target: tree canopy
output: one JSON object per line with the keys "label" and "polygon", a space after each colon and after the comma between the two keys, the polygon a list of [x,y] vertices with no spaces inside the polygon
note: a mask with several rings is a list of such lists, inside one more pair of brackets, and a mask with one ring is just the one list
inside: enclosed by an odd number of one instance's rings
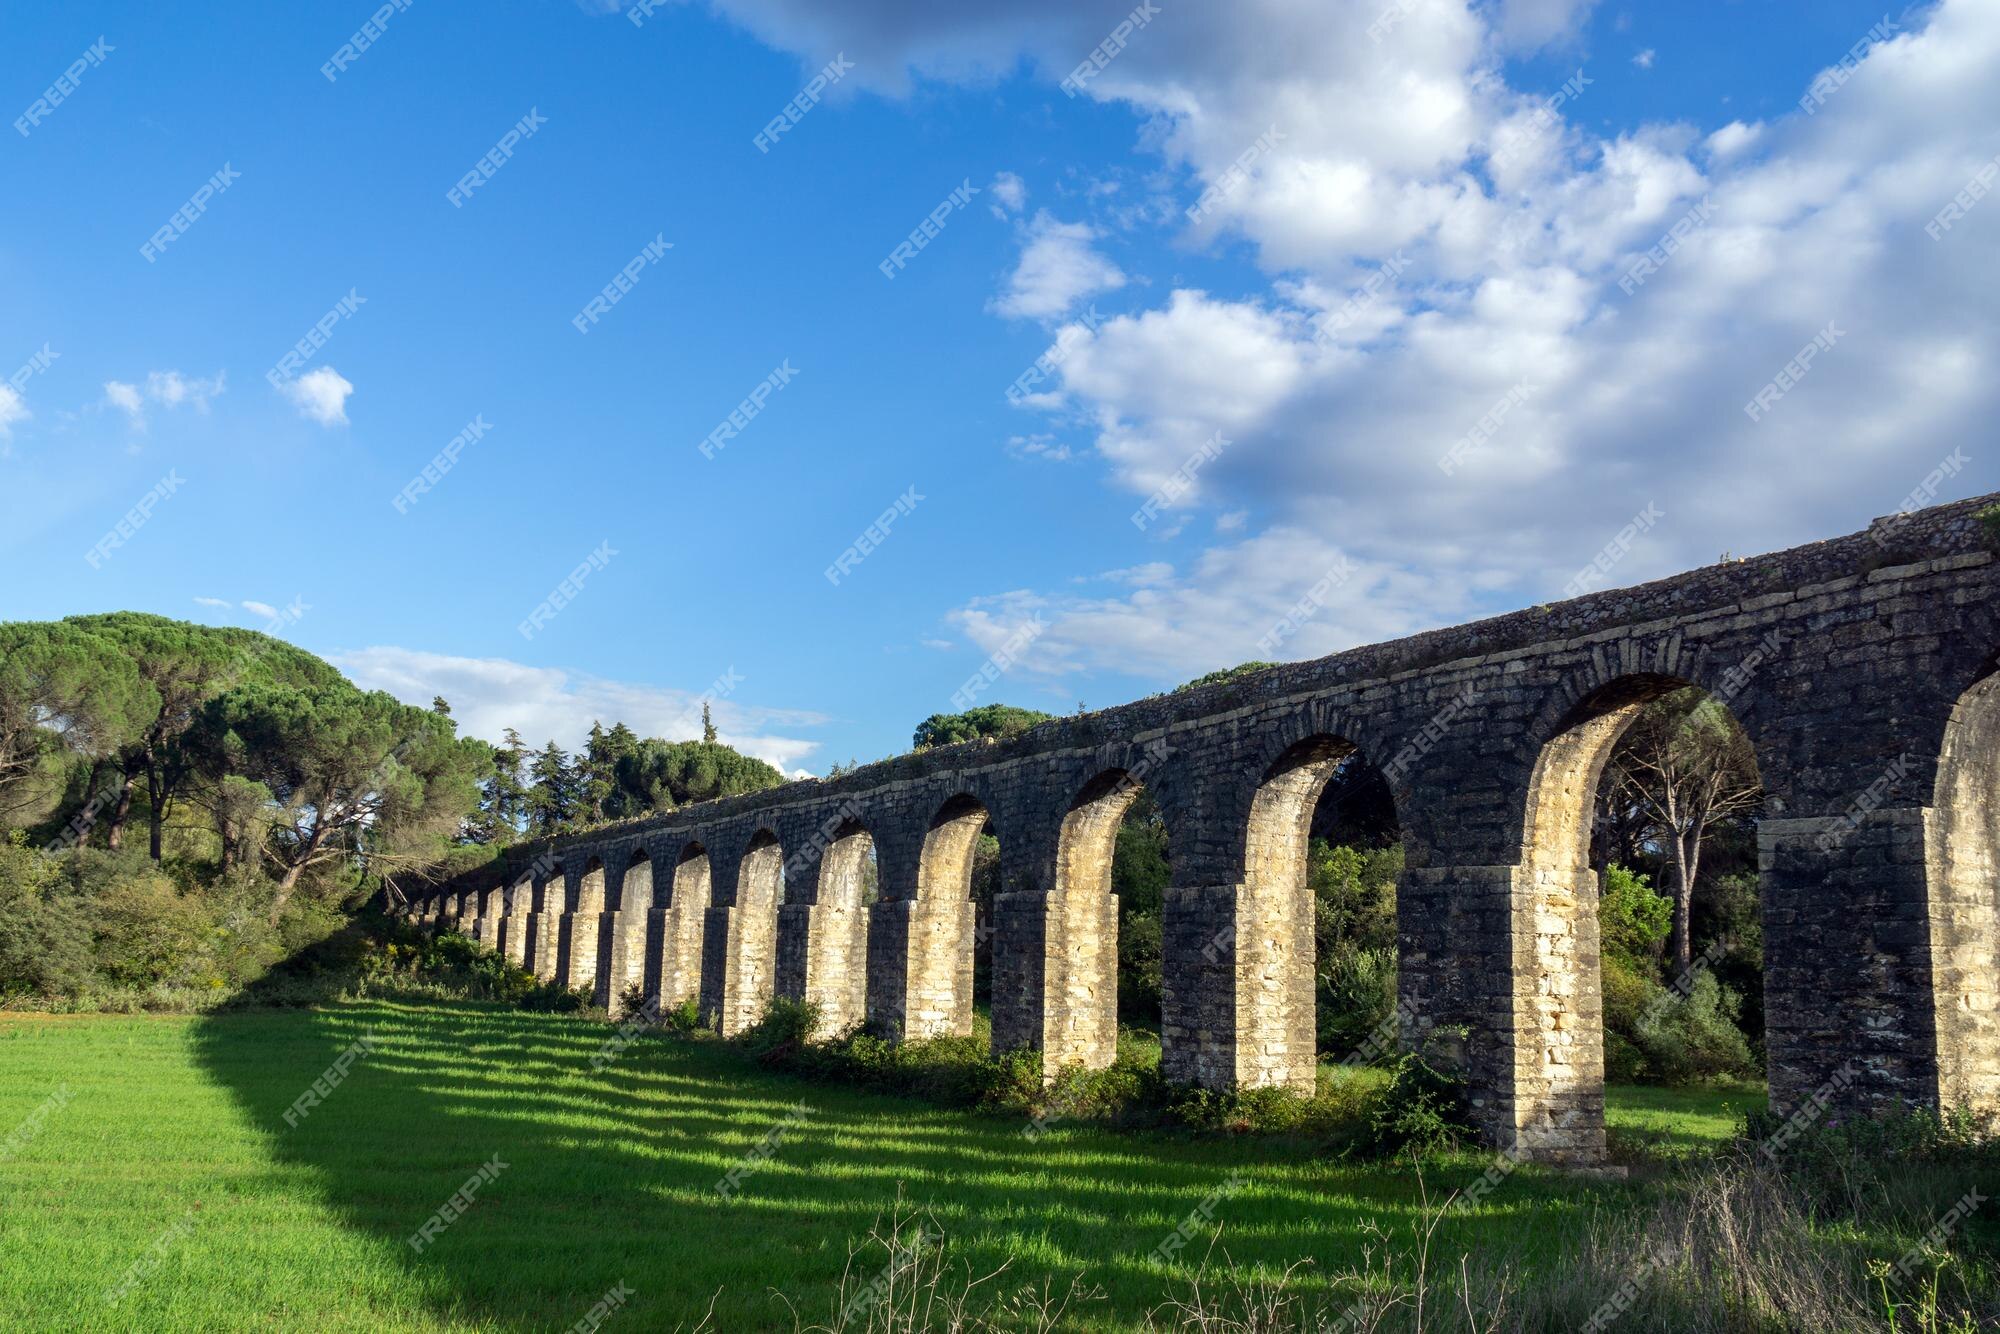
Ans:
{"label": "tree canopy", "polygon": [[913,735],[913,746],[919,750],[985,738],[1002,738],[1014,736],[1054,717],[1051,713],[1002,704],[991,704],[955,714],[933,714],[917,726]]}

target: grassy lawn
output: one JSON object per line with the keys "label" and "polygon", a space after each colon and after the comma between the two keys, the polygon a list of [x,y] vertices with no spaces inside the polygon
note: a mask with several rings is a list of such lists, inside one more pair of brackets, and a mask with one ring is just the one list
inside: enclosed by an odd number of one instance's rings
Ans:
{"label": "grassy lawn", "polygon": [[[1291,1282],[1332,1291],[1336,1275],[1362,1265],[1373,1227],[1408,1235],[1419,1216],[1419,1183],[1406,1167],[1347,1165],[1274,1140],[1123,1134],[1062,1125],[1031,1141],[1020,1123],[752,1072],[726,1049],[645,1037],[601,1073],[590,1066],[611,1030],[586,1021],[469,1006],[364,1003],[319,1012],[256,1012],[210,1018],[0,1015],[0,1147],[0,1246],[0,1328],[187,1329],[300,1326],[340,1329],[566,1329],[621,1282],[634,1293],[607,1328],[691,1328],[714,1297],[714,1330],[792,1329],[787,1298],[808,1325],[830,1320],[849,1250],[901,1198],[934,1214],[958,1256],[981,1272],[1011,1260],[1003,1286],[1083,1275],[1104,1293],[1065,1328],[1131,1329],[1176,1288],[1189,1260],[1162,1261],[1154,1248],[1236,1173],[1249,1184],[1220,1202],[1185,1255],[1198,1260],[1214,1230],[1237,1269],[1274,1277],[1303,1259]],[[1513,1252],[1524,1264],[1644,1187],[1576,1181],[1524,1167],[1477,1206],[1449,1211],[1431,1244],[1450,1264],[1466,1248]],[[1619,1091],[1611,1118],[1619,1133],[1684,1146],[1725,1135],[1750,1089],[1718,1094]],[[506,1166],[421,1255],[407,1239],[494,1155]],[[341,1052],[367,1033],[376,1047],[294,1128],[283,1114]],[[734,1199],[718,1194],[717,1182],[802,1104],[807,1108]],[[1435,1167],[1424,1185],[1434,1200],[1484,1172],[1488,1158],[1469,1155]],[[855,1262],[859,1277],[880,1270],[880,1257]]]}

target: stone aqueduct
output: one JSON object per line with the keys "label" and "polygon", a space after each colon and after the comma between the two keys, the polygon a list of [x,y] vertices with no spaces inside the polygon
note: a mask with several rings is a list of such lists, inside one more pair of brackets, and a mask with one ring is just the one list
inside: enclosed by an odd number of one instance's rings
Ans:
{"label": "stone aqueduct", "polygon": [[[2000,744],[2000,576],[1985,498],[1876,521],[1867,532],[1323,658],[1041,726],[1008,741],[942,748],[530,848],[415,900],[420,917],[451,921],[539,973],[614,999],[635,981],[668,1006],[694,997],[727,1035],[750,1025],[773,994],[816,1000],[830,1030],[864,1021],[903,1039],[971,1030],[975,921],[970,889],[974,844],[988,823],[1001,842],[1000,889],[991,911],[993,1043],[1042,1050],[1046,1064],[1106,1065],[1114,1055],[1116,910],[1109,870],[1117,823],[1142,783],[1156,797],[1169,833],[1173,882],[1164,905],[1163,1068],[1168,1079],[1207,1087],[1312,1086],[1315,1057],[1312,915],[1304,858],[1314,804],[1337,765],[1357,751],[1387,776],[1408,851],[1398,898],[1400,1037],[1405,1046],[1448,1038],[1471,1081],[1476,1115],[1492,1143],[1544,1161],[1589,1162],[1604,1148],[1596,877],[1587,862],[1595,787],[1614,741],[1642,703],[1688,682],[1726,700],[1754,743],[1767,796],[1759,837],[1770,1085],[1777,1108],[2000,1105],[2000,1005],[1996,1005]],[[862,875],[872,841],[880,900],[865,902]]]}

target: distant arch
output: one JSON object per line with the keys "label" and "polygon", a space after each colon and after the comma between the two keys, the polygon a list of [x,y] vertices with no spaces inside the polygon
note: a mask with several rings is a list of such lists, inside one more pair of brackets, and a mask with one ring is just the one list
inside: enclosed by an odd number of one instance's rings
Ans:
{"label": "distant arch", "polygon": [[1059,828],[1054,893],[1050,898],[1043,1006],[1044,1069],[1051,1073],[1067,1065],[1100,1070],[1116,1060],[1119,935],[1119,907],[1111,882],[1119,826],[1145,787],[1124,767],[1103,772],[1087,781],[1071,802]]}

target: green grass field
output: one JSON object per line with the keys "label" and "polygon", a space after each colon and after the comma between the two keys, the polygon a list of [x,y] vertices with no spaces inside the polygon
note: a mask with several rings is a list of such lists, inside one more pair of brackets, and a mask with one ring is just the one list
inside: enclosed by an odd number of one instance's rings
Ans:
{"label": "green grass field", "polygon": [[[634,1293],[606,1328],[690,1329],[714,1299],[713,1330],[784,1329],[830,1321],[849,1251],[898,1200],[931,1211],[959,1257],[981,1272],[1009,1261],[1001,1286],[1083,1275],[1102,1292],[1068,1328],[1130,1329],[1182,1284],[1187,1264],[1161,1261],[1154,1248],[1235,1173],[1250,1184],[1219,1203],[1185,1255],[1198,1260],[1213,1232],[1238,1270],[1276,1276],[1301,1260],[1292,1283],[1333,1291],[1334,1276],[1362,1264],[1373,1226],[1407,1235],[1418,1218],[1419,1184],[1407,1167],[1341,1164],[1291,1142],[1058,1127],[1031,1141],[1020,1122],[760,1074],[720,1046],[645,1037],[600,1073],[590,1063],[612,1030],[583,1020],[467,1006],[365,1002],[319,1012],[249,1012],[208,1018],[0,1015],[0,1328],[165,1330],[282,1327],[349,1329],[565,1329],[622,1282]],[[1477,1207],[1449,1211],[1431,1245],[1451,1262],[1467,1248],[1513,1253],[1525,1263],[1645,1187],[1579,1181],[1524,1167]],[[1619,1090],[1611,1119],[1618,1135],[1683,1147],[1726,1135],[1749,1089],[1713,1095]],[[495,1154],[506,1166],[421,1255],[407,1239]],[[283,1113],[364,1033],[377,1045],[295,1128]],[[716,1185],[802,1102],[809,1110],[731,1200]],[[1478,1176],[1489,1159],[1471,1155],[1435,1166],[1424,1186],[1434,1200]]]}

